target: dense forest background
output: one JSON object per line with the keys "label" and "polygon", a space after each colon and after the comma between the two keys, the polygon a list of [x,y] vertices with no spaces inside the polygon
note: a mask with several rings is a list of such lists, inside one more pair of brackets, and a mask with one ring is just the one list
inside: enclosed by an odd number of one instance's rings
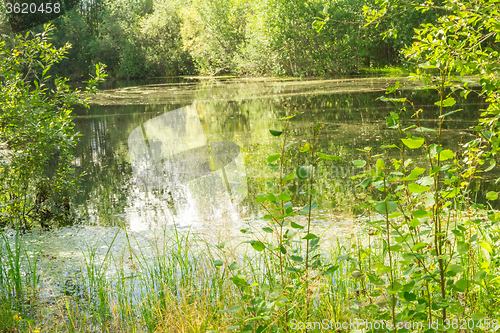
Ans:
{"label": "dense forest background", "polygon": [[[204,75],[263,75],[318,76],[357,74],[363,68],[405,65],[399,50],[410,44],[414,31],[421,23],[435,22],[440,13],[432,9],[425,12],[407,11],[400,13],[388,13],[387,20],[378,25],[365,26],[363,7],[373,5],[374,0],[172,0],[83,0],[72,10],[54,21],[57,30],[52,41],[57,48],[68,42],[73,45],[66,58],[56,69],[57,74],[76,80],[81,79],[94,68],[95,64],[101,62],[106,64],[111,77],[126,78],[199,74]],[[328,16],[330,21],[319,34],[313,23],[317,18],[323,19]],[[386,39],[381,33],[389,31]]]}

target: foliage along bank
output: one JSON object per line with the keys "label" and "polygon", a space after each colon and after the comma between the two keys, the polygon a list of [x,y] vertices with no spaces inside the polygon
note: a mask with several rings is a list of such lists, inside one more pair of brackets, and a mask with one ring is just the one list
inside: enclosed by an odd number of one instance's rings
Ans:
{"label": "foliage along bank", "polygon": [[[67,57],[57,68],[57,74],[77,80],[87,75],[96,63],[101,62],[107,65],[111,77],[126,78],[199,74],[204,75],[262,75],[317,76],[355,74],[365,67],[381,67],[401,64],[400,49],[410,44],[413,31],[420,23],[433,22],[438,18],[439,11],[430,10],[424,13],[413,10],[397,14],[379,25],[366,26],[362,7],[373,5],[375,0],[356,1],[352,0],[303,1],[293,0],[194,0],[190,1],[144,0],[137,1],[115,0],[92,0],[79,3],[76,8],[53,22],[57,28],[53,42],[58,48],[69,42],[72,46]],[[327,14],[330,22],[319,35],[313,23],[316,18],[324,18]],[[384,39],[380,33],[391,30],[388,38]]]}

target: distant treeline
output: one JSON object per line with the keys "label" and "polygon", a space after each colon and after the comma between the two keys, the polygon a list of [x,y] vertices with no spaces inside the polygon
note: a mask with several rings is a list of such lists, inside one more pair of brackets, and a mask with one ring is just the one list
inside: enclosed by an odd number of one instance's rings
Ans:
{"label": "distant treeline", "polygon": [[[194,74],[209,75],[256,75],[325,76],[358,73],[362,67],[381,67],[399,64],[403,61],[398,51],[412,42],[413,29],[426,22],[434,22],[440,13],[432,10],[422,13],[415,11],[396,13],[378,26],[365,26],[363,7],[372,5],[373,0],[155,0],[82,0],[76,8],[53,22],[58,27],[52,42],[58,47],[69,41],[73,46],[64,62],[56,68],[57,74],[78,80],[86,76],[96,63],[101,62],[107,65],[111,77],[130,78]],[[316,17],[324,18],[327,11],[330,19],[319,34],[313,26]],[[380,33],[391,28],[392,33],[385,40]]]}

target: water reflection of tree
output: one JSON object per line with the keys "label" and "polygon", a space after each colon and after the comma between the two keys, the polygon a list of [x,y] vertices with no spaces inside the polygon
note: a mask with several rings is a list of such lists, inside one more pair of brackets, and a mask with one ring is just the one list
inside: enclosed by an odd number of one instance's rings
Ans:
{"label": "water reflection of tree", "polygon": [[165,111],[165,105],[134,105],[112,106],[99,106],[93,105],[90,110],[76,110],[80,116],[75,119],[76,130],[83,134],[75,152],[78,159],[77,173],[82,175],[79,194],[75,199],[81,218],[88,223],[92,223],[91,216],[99,220],[94,222],[100,225],[105,226],[115,225],[120,222],[114,215],[123,214],[130,191],[132,171],[128,155],[127,137],[132,130],[146,121]]}

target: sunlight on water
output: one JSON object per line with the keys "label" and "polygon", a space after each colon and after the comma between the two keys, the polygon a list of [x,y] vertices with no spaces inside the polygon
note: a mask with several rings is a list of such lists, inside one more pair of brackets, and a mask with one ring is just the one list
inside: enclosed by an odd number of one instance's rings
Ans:
{"label": "sunlight on water", "polygon": [[246,173],[240,148],[236,144],[229,142],[208,142],[201,126],[195,104],[162,114],[144,123],[132,131],[128,138],[129,154],[136,186],[129,197],[125,219],[133,231],[149,229],[160,223],[175,224],[179,226],[184,226],[220,218],[224,212],[228,212],[233,218],[238,219],[236,207],[247,195]]}

